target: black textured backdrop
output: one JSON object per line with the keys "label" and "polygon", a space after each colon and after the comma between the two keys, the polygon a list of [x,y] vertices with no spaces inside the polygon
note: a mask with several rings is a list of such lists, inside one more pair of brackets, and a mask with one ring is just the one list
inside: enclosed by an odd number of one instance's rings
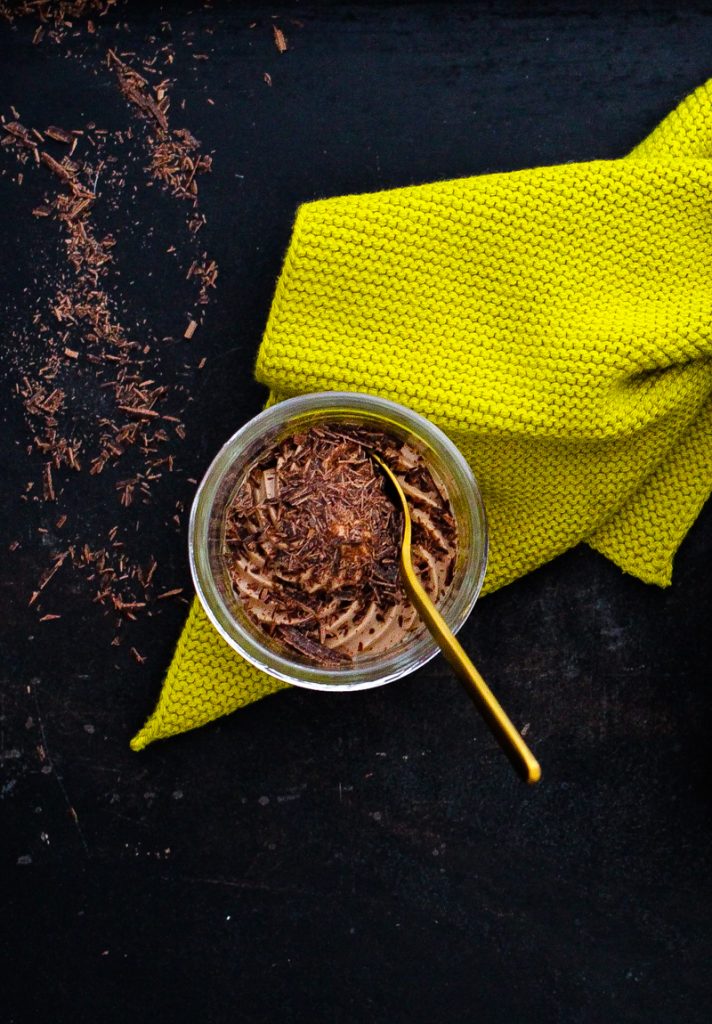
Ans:
{"label": "black textured backdrop", "polygon": [[[142,666],[111,645],[112,624],[75,574],[58,576],[53,594],[63,620],[41,624],[25,603],[48,556],[35,534],[44,513],[18,499],[39,464],[24,455],[27,437],[18,403],[8,389],[2,421],[3,537],[22,546],[2,557],[2,736],[0,794],[2,877],[0,1019],[8,1024],[45,1021],[365,1022],[706,1023],[712,1014],[711,945],[710,571],[712,508],[707,507],[678,555],[674,585],[667,592],[644,586],[586,549],[576,550],[481,603],[462,635],[542,761],[545,779],[536,791],[523,788],[440,660],[404,683],[352,696],[290,691],[193,733],[133,755],[127,741],[152,707],[185,610],[178,602],[134,626],[130,640],[148,659]],[[214,173],[201,181],[206,246],[221,265],[218,292],[190,349],[209,358],[201,377],[194,373],[177,476],[140,515],[169,585],[188,587],[184,532],[165,525],[221,442],[260,408],[264,396],[250,371],[297,203],[316,197],[545,163],[621,156],[712,71],[712,18],[702,5],[477,5],[352,6],[157,5],[133,3],[91,38],[33,47],[34,23],[0,24],[0,104],[15,104],[28,124],[125,123],[127,107],[107,78],[92,71],[108,44],[148,54],[161,21],[169,19],[176,52],[174,106],[186,99],[183,121],[215,155]],[[35,264],[52,259],[56,236],[30,216],[43,185],[28,169],[22,190],[10,182],[11,158],[1,156],[3,346],[12,344],[9,327],[25,314],[23,288]],[[128,290],[132,314],[171,330],[184,323],[181,276],[166,272],[155,282],[140,274]],[[114,523],[115,509],[76,492],[68,507],[99,537]],[[135,220],[172,230],[180,211],[145,190],[135,198]],[[274,13],[290,43],[280,56],[270,32]],[[164,371],[178,379],[183,351],[177,346]],[[151,262],[137,230],[133,259]],[[191,62],[190,44],[210,58]]]}

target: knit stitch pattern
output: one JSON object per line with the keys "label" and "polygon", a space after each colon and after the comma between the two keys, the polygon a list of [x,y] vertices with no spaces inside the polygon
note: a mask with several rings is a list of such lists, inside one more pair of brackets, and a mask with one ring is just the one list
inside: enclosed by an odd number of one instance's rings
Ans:
{"label": "knit stitch pattern", "polygon": [[[324,389],[365,391],[395,399],[431,419],[451,437],[471,464],[482,489],[490,526],[490,558],[484,592],[493,591],[584,540],[638,578],[664,586],[670,582],[673,555],[712,489],[712,229],[712,81],[699,88],[626,158],[532,169],[318,201],[300,207],[257,361],[256,376],[270,387],[272,400]],[[249,666],[224,643],[194,601],[154,714],[132,742],[134,750],[222,715],[285,685]]]}

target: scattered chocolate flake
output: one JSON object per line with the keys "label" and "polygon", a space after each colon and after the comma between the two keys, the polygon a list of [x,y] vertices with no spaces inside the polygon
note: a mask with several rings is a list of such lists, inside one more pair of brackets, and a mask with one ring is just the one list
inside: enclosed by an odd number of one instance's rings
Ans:
{"label": "scattered chocolate flake", "polygon": [[[61,41],[68,30],[73,29],[77,23],[91,13],[104,18],[116,4],[118,0],[24,0],[14,3],[0,2],[0,15],[10,22],[21,17],[31,15],[39,18],[41,22],[31,39],[34,44],[38,44],[43,38],[47,30],[55,42]],[[91,32],[95,31],[94,22],[87,18],[87,31]]]}
{"label": "scattered chocolate flake", "polygon": [[45,463],[43,470],[43,496],[45,501],[55,501],[56,497],[54,489],[52,476],[51,463]]}
{"label": "scattered chocolate flake", "polygon": [[132,646],[130,649],[130,653],[139,664],[142,664],[146,662],[146,656],[140,654],[136,648]]}
{"label": "scattered chocolate flake", "polygon": [[39,618],[40,622],[52,621],[62,618],[61,614],[47,613]]}
{"label": "scattered chocolate flake", "polygon": [[37,588],[30,597],[29,605],[33,604],[64,563],[69,552],[64,552],[55,557],[53,565],[42,574],[38,583]]}
{"label": "scattered chocolate flake", "polygon": [[272,85],[272,79],[271,75],[267,72],[263,72],[263,79],[266,84],[271,87]]}
{"label": "scattered chocolate flake", "polygon": [[191,320],[186,328],[184,332],[184,338],[190,340],[193,336],[198,326],[198,324],[195,320]]}
{"label": "scattered chocolate flake", "polygon": [[[139,159],[147,170],[146,186],[158,184],[185,204],[185,222],[192,237],[207,223],[198,205],[198,179],[211,170],[212,158],[187,128],[173,128],[170,122],[170,79],[160,80],[156,62],[174,63],[170,44],[140,64],[136,55],[111,49],[105,59],[133,116],[128,126],[109,130],[95,124],[36,127],[23,124],[18,110],[11,106],[12,118],[0,116],[0,153],[13,155],[22,168],[15,181],[20,185],[27,167],[44,177],[45,197],[31,212],[59,231],[67,261],[36,277],[37,310],[23,329],[15,334],[10,363],[16,375],[14,391],[23,406],[30,439],[27,456],[40,455],[42,489],[28,485],[23,501],[53,502],[75,472],[102,479],[95,486],[97,495],[117,492],[119,507],[134,515],[112,530],[109,541],[82,536],[81,516],[67,540],[67,550],[54,557],[29,599],[32,605],[64,562],[87,578],[96,602],[130,620],[155,602],[156,559],[140,562],[131,552],[136,508],[149,502],[163,467],[173,471],[175,443],[186,435],[181,416],[188,392],[184,384],[170,390],[162,381],[160,351],[148,325],[138,331],[120,320],[115,311],[128,307],[113,265],[116,240],[96,225],[105,221],[106,207],[133,215],[132,197],[126,185],[129,170]],[[12,4],[0,2],[0,15],[11,21],[26,16],[41,20],[32,41],[60,43],[70,31],[74,37],[84,25],[90,35],[115,4],[115,0],[33,0]],[[191,242],[168,247],[185,264],[194,265],[191,284],[197,305],[207,304],[217,281],[217,264]],[[113,470],[119,463],[127,463],[118,485]],[[54,524],[58,530],[68,521],[64,515]],[[49,281],[50,294],[39,291]],[[170,432],[162,419],[175,424]],[[65,56],[78,59],[68,47]]]}
{"label": "scattered chocolate flake", "polygon": [[200,143],[187,128],[170,129],[167,116],[170,103],[168,92],[168,79],[153,88],[147,79],[110,49],[107,56],[107,62],[116,72],[121,90],[129,102],[133,104],[138,114],[153,124],[154,134],[149,136],[149,145],[151,157],[149,170],[153,177],[163,183],[176,197],[190,200],[194,206],[197,202],[198,188],[196,176],[210,171],[212,166],[212,156],[199,153]]}
{"label": "scattered chocolate flake", "polygon": [[76,170],[72,167],[66,166],[64,162],[60,163],[45,151],[40,151],[40,159],[44,164],[64,181],[68,183],[72,183],[76,176]]}
{"label": "scattered chocolate flake", "polygon": [[275,46],[280,53],[286,52],[288,48],[287,40],[282,30],[278,26],[274,25],[272,27]]}
{"label": "scattered chocolate flake", "polygon": [[56,141],[69,145],[71,145],[75,142],[76,138],[72,133],[58,126],[51,125],[44,130],[44,134],[48,137]]}
{"label": "scattered chocolate flake", "polygon": [[134,69],[120,59],[113,50],[109,49],[107,55],[107,63],[117,69],[119,84],[121,90],[129,101],[133,103],[146,115],[153,118],[164,132],[168,132],[168,121],[165,113],[169,104],[165,93],[162,99],[158,100],[152,95],[148,81]]}
{"label": "scattered chocolate flake", "polygon": [[[208,288],[215,288],[218,275],[218,268],[215,260],[207,261],[207,254],[203,253],[204,261],[200,262],[195,259],[190,266],[186,275],[187,279],[195,278],[201,281],[201,285],[198,300],[199,304],[207,304],[209,300]],[[186,333],[185,337],[189,337]]]}
{"label": "scattered chocolate flake", "polygon": [[144,418],[155,418],[159,416],[159,413],[154,409],[146,407],[132,407],[128,405],[119,405],[118,408],[129,415]]}

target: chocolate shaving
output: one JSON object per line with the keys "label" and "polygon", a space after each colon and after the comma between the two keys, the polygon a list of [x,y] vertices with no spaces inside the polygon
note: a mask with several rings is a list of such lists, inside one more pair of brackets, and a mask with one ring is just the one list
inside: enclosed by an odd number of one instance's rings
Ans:
{"label": "chocolate shaving", "polygon": [[36,590],[32,594],[28,604],[32,605],[39,596],[64,563],[67,557],[68,552],[63,552],[55,558],[54,563],[49,569],[45,571],[41,577]]}
{"label": "chocolate shaving", "polygon": [[277,26],[273,24],[273,36],[276,48],[281,53],[287,52],[288,47],[288,43],[283,31]]}
{"label": "chocolate shaving", "polygon": [[[92,12],[103,18],[116,4],[118,0],[23,0],[14,4],[0,2],[0,15],[10,22],[19,17],[32,15],[39,18],[41,22],[31,39],[34,44],[38,44],[44,36],[46,25],[51,27],[51,35],[55,41],[61,40],[68,30],[73,28],[76,22]],[[96,30],[93,21],[87,19],[87,31],[91,33]]]}
{"label": "chocolate shaving", "polygon": [[74,172],[58,161],[45,151],[41,151],[40,156],[42,162],[65,182],[72,182],[76,176],[76,172]]}
{"label": "chocolate shaving", "polygon": [[46,463],[43,468],[43,496],[45,501],[54,501],[56,498],[53,483],[51,463]]}
{"label": "chocolate shaving", "polygon": [[329,648],[311,639],[294,627],[286,626],[280,626],[277,630],[277,635],[290,646],[306,656],[311,660],[324,665],[343,665],[349,663],[351,659],[340,652]]}
{"label": "chocolate shaving", "polygon": [[133,103],[144,113],[153,118],[164,132],[168,132],[168,123],[165,112],[168,106],[165,94],[159,102],[150,94],[148,81],[133,68],[121,60],[113,50],[109,49],[107,55],[107,63],[116,67],[120,88],[128,100]]}
{"label": "chocolate shaving", "polygon": [[72,133],[58,126],[51,125],[44,130],[44,134],[51,139],[70,145],[74,143],[76,138]]}
{"label": "chocolate shaving", "polygon": [[[46,268],[37,277],[37,311],[15,337],[9,361],[16,374],[15,392],[24,409],[30,440],[27,451],[40,454],[41,487],[21,495],[24,502],[53,503],[65,489],[68,475],[83,472],[95,477],[106,474],[103,494],[114,492],[125,515],[118,540],[115,527],[109,539],[68,537],[68,550],[60,556],[92,584],[95,601],[130,619],[157,600],[156,590],[171,595],[170,581],[154,582],[155,558],[148,569],[128,552],[137,528],[135,507],[150,502],[163,465],[172,471],[174,456],[161,454],[185,436],[182,414],[189,388],[181,384],[173,388],[148,378],[161,374],[160,346],[152,339],[150,323],[139,328],[146,336],[136,339],[133,328],[118,319],[115,311],[127,305],[113,266],[115,239],[97,226],[113,208],[125,219],[134,212],[126,178],[139,155],[148,173],[147,186],[156,183],[181,200],[189,199],[184,221],[193,237],[207,221],[198,207],[198,180],[211,169],[212,158],[189,130],[170,125],[170,79],[157,80],[157,59],[173,62],[172,46],[166,45],[140,64],[136,55],[110,51],[106,60],[132,115],[128,126],[108,130],[95,125],[27,127],[13,106],[11,118],[0,115],[0,152],[13,156],[23,168],[37,166],[46,190],[44,200],[31,212],[46,223],[37,230],[59,232],[67,264]],[[83,23],[90,34],[98,27],[86,15],[102,18],[114,5],[115,0],[31,0],[10,5],[0,2],[0,15],[12,20],[28,15],[41,21],[32,42],[78,35]],[[182,265],[193,264],[191,303],[207,304],[217,281],[218,265],[189,241],[188,246],[170,246]],[[30,600],[34,603],[61,563],[54,563],[41,577]],[[112,470],[121,461],[129,464],[117,484]],[[38,289],[51,281],[49,296]],[[72,528],[85,530],[80,518]],[[172,519],[180,522],[181,506]],[[162,417],[174,425],[169,431]]]}

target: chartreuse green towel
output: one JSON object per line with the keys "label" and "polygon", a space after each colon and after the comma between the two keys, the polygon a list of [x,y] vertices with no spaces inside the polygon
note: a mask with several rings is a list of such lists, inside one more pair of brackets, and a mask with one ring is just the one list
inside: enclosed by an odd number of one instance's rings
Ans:
{"label": "chartreuse green towel", "polygon": [[[712,81],[688,98],[627,158],[531,169],[314,202],[300,207],[257,361],[256,377],[269,386],[273,400],[323,389],[360,390],[394,398],[434,421],[454,440],[470,462],[482,489],[489,519],[491,547],[485,591],[492,591],[584,540],[641,580],[667,585],[673,555],[712,489]],[[252,668],[226,645],[194,602],[153,715],[131,743],[134,749],[224,715],[285,685]],[[226,434],[241,425],[238,409]]]}

